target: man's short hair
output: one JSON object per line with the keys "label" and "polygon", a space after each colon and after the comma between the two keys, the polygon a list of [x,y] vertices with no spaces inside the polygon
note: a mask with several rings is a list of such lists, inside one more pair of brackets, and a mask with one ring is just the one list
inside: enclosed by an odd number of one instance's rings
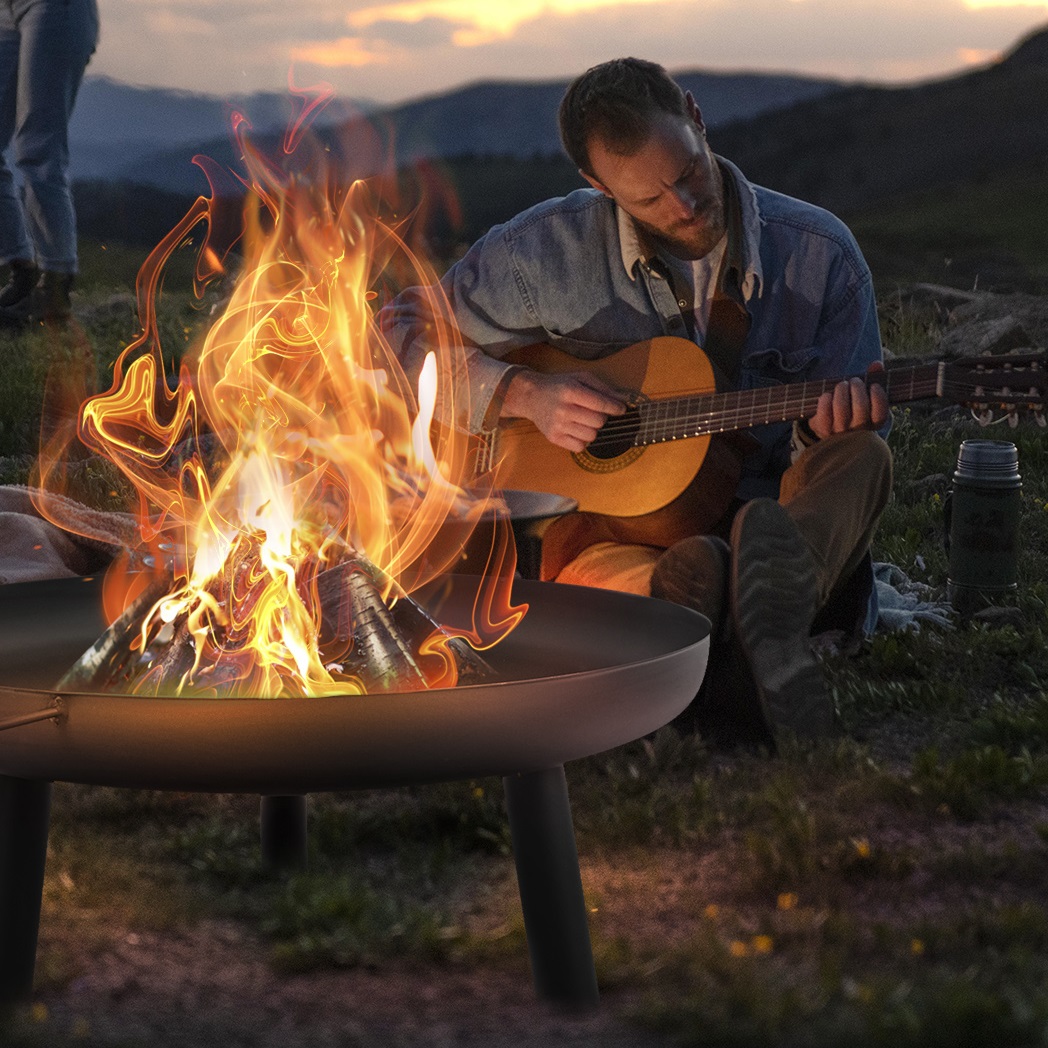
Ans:
{"label": "man's short hair", "polygon": [[686,116],[688,109],[683,91],[659,64],[635,58],[619,58],[590,68],[570,85],[561,102],[558,115],[561,140],[568,155],[580,170],[592,175],[587,145],[596,138],[611,152],[627,156],[641,147],[650,134],[652,117],[660,111],[675,115]]}

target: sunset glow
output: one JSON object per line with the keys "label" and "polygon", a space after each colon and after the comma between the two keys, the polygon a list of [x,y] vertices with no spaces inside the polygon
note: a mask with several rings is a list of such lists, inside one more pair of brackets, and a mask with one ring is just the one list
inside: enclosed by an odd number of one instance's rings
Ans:
{"label": "sunset glow", "polygon": [[908,0],[753,0],[744,7],[725,0],[394,0],[313,0],[307,13],[239,0],[183,0],[173,8],[157,0],[107,0],[104,35],[89,72],[126,83],[192,90],[214,95],[282,89],[290,63],[303,76],[329,80],[338,96],[389,105],[451,90],[479,80],[565,80],[582,70],[616,55],[633,54],[660,62],[670,70],[774,72],[898,84],[954,75],[1007,54],[1025,35],[1048,26],[1048,0],[938,0],[932,5]]}
{"label": "sunset glow", "polygon": [[563,16],[609,8],[636,7],[659,3],[663,0],[519,0],[513,3],[494,4],[487,0],[405,0],[400,2],[365,8],[348,16],[347,21],[352,28],[362,29],[383,21],[415,23],[431,18],[447,21],[457,26],[452,38],[458,46],[476,46],[496,39],[510,36],[519,25],[542,14]]}
{"label": "sunset glow", "polygon": [[1041,8],[1048,15],[1048,0],[964,0],[965,6],[971,9],[1001,8],[1016,7]]}
{"label": "sunset glow", "polygon": [[295,48],[291,53],[291,57],[294,62],[308,62],[327,69],[343,67],[356,68],[379,64],[384,64],[391,60],[390,51],[373,42],[367,42],[358,37],[344,37],[337,40],[316,43]]}

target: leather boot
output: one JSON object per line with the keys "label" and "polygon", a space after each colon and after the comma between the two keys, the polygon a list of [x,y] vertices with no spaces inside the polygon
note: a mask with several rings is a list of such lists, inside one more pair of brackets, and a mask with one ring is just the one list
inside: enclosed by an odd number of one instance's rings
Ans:
{"label": "leather boot", "polygon": [[772,499],[760,498],[747,502],[734,519],[731,536],[732,553],[730,587],[733,635],[752,673],[764,719],[773,737],[787,732],[803,738],[829,737],[836,733],[836,717],[831,692],[810,646],[810,629],[818,607],[817,568],[807,545],[784,508]]}
{"label": "leather boot", "polygon": [[9,308],[27,302],[40,277],[40,272],[33,263],[23,260],[13,260],[10,265],[10,274],[8,282],[0,289],[0,308]]}
{"label": "leather boot", "polygon": [[728,603],[727,593],[730,552],[728,545],[718,537],[702,535],[685,538],[666,550],[657,561],[651,578],[650,591],[652,596],[689,607],[706,616],[711,622],[711,641],[724,639],[725,624],[728,620],[725,610]]}

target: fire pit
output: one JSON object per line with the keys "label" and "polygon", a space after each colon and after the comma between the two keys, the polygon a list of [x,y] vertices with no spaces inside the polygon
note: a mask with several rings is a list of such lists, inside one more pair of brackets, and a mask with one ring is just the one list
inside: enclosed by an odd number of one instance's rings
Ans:
{"label": "fire pit", "polygon": [[[596,1003],[597,990],[563,764],[646,735],[671,720],[694,697],[706,665],[709,623],[699,615],[671,604],[618,593],[518,580],[512,596],[531,605],[520,627],[486,655],[497,673],[497,681],[422,692],[279,699],[147,698],[121,694],[56,694],[50,685],[103,630],[98,580],[65,579],[8,586],[0,590],[0,831],[0,999],[17,1000],[31,993],[45,861],[51,782],[292,797],[314,792],[397,786],[502,775],[535,988],[545,998],[574,1006]],[[476,593],[475,579],[449,575],[426,594],[432,611],[452,618]]]}

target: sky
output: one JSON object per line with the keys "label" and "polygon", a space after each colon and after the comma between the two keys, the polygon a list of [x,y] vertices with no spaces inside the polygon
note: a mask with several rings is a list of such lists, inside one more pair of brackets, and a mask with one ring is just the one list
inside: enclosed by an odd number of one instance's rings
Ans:
{"label": "sky", "polygon": [[133,84],[184,89],[225,97],[260,90],[286,91],[290,74],[300,87],[326,81],[341,97],[391,103],[440,92],[482,79],[565,80],[603,60],[628,54],[655,60],[670,69],[746,70],[788,72],[901,84],[941,76],[992,61],[1029,31],[1048,26],[1048,0],[556,0],[157,0],[99,0],[103,36],[88,72]]}

